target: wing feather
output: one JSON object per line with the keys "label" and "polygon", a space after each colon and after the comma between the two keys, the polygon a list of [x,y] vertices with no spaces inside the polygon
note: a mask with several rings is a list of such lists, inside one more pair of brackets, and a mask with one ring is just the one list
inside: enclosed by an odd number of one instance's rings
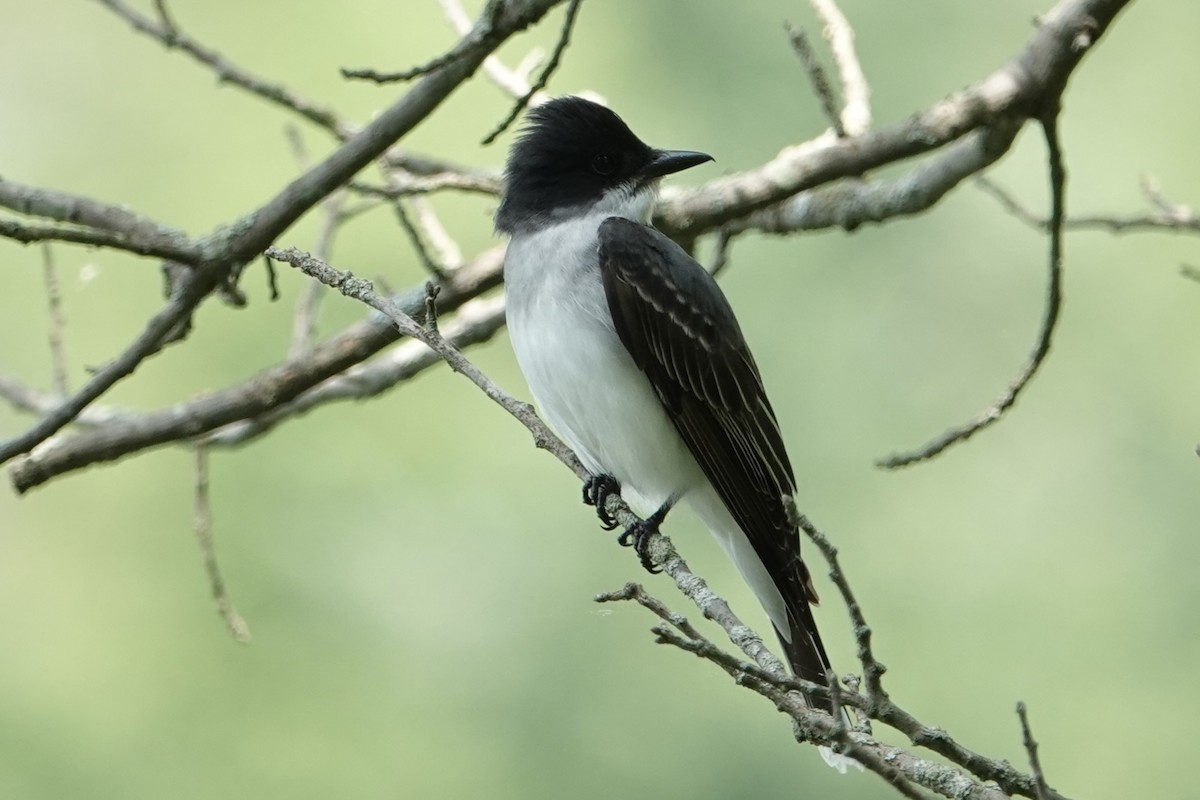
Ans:
{"label": "wing feather", "polygon": [[609,218],[600,225],[599,262],[606,294],[618,335],[640,369],[646,374],[680,435],[729,510],[783,596],[791,619],[789,656],[802,677],[823,682],[828,661],[811,617],[808,572],[800,557],[798,532],[789,523],[782,499],[795,491],[795,480],[778,425],[756,365],[729,304],[715,282],[684,250],[655,229],[623,218]]}

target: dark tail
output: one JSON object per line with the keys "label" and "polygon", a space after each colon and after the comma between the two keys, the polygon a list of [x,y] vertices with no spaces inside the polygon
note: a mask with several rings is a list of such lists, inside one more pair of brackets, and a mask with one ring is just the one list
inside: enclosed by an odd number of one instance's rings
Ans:
{"label": "dark tail", "polygon": [[[808,599],[804,598],[797,603],[789,603],[788,614],[790,624],[791,642],[787,641],[777,628],[776,631],[793,673],[798,678],[822,685],[827,685],[830,662],[816,626]],[[817,697],[806,693],[805,698],[810,706],[833,714],[832,702],[827,697]]]}

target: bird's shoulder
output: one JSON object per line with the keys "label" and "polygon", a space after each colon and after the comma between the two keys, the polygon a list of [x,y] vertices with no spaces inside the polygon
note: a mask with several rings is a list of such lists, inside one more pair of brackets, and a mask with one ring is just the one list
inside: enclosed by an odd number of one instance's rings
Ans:
{"label": "bird's shoulder", "polygon": [[608,283],[622,289],[619,293],[625,302],[644,303],[658,313],[667,315],[674,324],[681,327],[689,339],[709,351],[730,349],[741,350],[745,345],[737,320],[727,299],[710,274],[673,240],[653,227],[623,217],[609,217],[600,224],[598,232],[599,261]]}

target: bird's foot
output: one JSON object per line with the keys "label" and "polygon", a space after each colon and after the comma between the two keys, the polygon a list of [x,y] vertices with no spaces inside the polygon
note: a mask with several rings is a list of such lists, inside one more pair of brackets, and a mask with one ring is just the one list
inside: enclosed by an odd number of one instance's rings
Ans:
{"label": "bird's foot", "polygon": [[607,512],[605,505],[609,496],[620,492],[620,484],[612,475],[602,474],[592,476],[585,481],[582,488],[582,496],[584,504],[596,507],[596,512],[604,530],[613,530],[618,526],[618,522]]}
{"label": "bird's foot", "polygon": [[618,543],[622,546],[632,546],[639,557],[641,564],[649,573],[654,574],[660,573],[662,569],[654,564],[649,553],[649,540],[651,535],[657,532],[670,507],[666,504],[644,520],[633,523],[623,533],[618,536]]}

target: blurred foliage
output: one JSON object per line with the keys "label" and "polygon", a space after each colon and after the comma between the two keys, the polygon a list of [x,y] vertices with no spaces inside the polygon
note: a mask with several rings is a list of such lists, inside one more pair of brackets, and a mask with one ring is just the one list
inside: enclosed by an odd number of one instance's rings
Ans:
{"label": "blurred foliage", "polygon": [[[191,457],[172,448],[68,477],[21,498],[0,489],[0,798],[782,797],[891,797],[872,776],[839,777],[791,741],[787,722],[714,669],[650,643],[650,616],[635,608],[597,608],[589,597],[635,578],[687,613],[664,579],[649,579],[580,504],[576,482],[466,382],[439,369],[376,401],[319,410],[246,449],[212,456],[215,535],[227,582],[255,637],[249,648],[234,644],[214,613],[191,531]],[[929,214],[855,232],[740,240],[724,282],[764,371],[799,469],[801,507],[835,539],[873,625],[895,699],[973,747],[1024,765],[1014,704],[1026,700],[1051,784],[1077,797],[1185,796],[1198,648],[1197,519],[1200,286],[1179,277],[1178,264],[1196,259],[1194,238],[1076,232],[1067,238],[1066,309],[1050,361],[1006,421],[933,462],[891,475],[874,469],[873,458],[916,444],[983,409],[1027,357],[1043,308],[1045,241],[973,188],[964,186]],[[298,170],[282,131],[289,118],[133,32],[96,3],[0,1],[0,175],[119,202],[200,233],[268,198]],[[719,158],[687,180],[751,166],[823,128],[818,109],[780,27],[784,19],[817,29],[805,2],[651,3],[586,3],[554,92],[599,91],[653,144],[709,150]],[[1152,173],[1175,201],[1200,201],[1199,112],[1182,79],[1200,69],[1200,4],[1135,2],[1075,76],[1063,118],[1071,210],[1092,213],[1140,211],[1139,176]],[[433,1],[173,0],[176,22],[235,61],[364,119],[402,90],[343,82],[338,66],[402,67],[430,58],[453,41]],[[896,120],[981,76],[1019,50],[1048,2],[846,0],[880,123]],[[104,401],[149,409],[230,384],[283,357],[300,277],[282,274],[283,300],[269,304],[260,265],[248,273],[249,310],[205,304],[190,342],[148,362]],[[114,254],[58,246],[73,386],[125,345],[160,302],[156,265]],[[0,240],[0,369],[49,385],[39,251]],[[477,146],[510,102],[481,79],[463,88],[407,142],[413,148],[495,168],[505,148]],[[377,213],[344,229],[335,264],[401,287],[421,279],[420,268],[390,216]],[[686,556],[750,620],[761,621],[752,599],[702,531],[682,515],[668,526]],[[1034,208],[1046,205],[1044,148],[1032,127],[993,174]],[[491,244],[491,200],[437,199],[467,253]],[[831,586],[819,619],[839,670],[853,671],[853,644]],[[504,337],[470,353],[504,387],[525,394]],[[559,13],[501,51],[510,63],[556,36]],[[347,300],[328,298],[320,328],[326,335],[365,313]],[[311,215],[280,241],[310,248],[316,227]],[[1,408],[0,437],[17,433],[29,420]],[[320,132],[302,129],[312,157],[332,146]]]}

